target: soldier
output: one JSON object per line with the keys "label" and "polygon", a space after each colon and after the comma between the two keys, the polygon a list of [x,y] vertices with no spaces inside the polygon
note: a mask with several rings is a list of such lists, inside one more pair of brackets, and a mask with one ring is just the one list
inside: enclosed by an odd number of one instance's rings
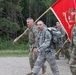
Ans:
{"label": "soldier", "polygon": [[[64,56],[65,54],[65,59],[66,57],[69,61],[70,59],[70,55],[69,51],[70,41],[69,41],[65,44],[64,45],[61,51],[61,55]],[[67,35],[63,30],[59,22],[56,22],[56,29],[60,31],[62,35],[61,38],[62,36],[62,41],[64,42],[68,39]],[[56,54],[56,59],[59,59],[59,56],[60,52],[57,56]],[[58,48],[57,51],[59,50]]]}
{"label": "soldier", "polygon": [[71,58],[69,62],[70,67],[72,74],[72,75],[76,75],[76,25],[73,29],[72,34],[72,43],[71,41],[72,49],[72,53]]}
{"label": "soldier", "polygon": [[36,25],[34,25],[34,20],[31,18],[27,18],[26,22],[28,26],[29,30],[28,29],[29,42],[30,47],[29,58],[30,65],[31,69],[33,68],[35,60],[36,60],[37,56],[38,55],[33,54],[32,50],[34,50],[32,49],[36,47],[36,40],[37,42],[36,37],[38,32],[37,31]]}
{"label": "soldier", "polygon": [[[62,28],[59,22],[56,22],[56,24],[55,28],[60,31],[63,32],[62,29]],[[62,32],[62,34],[63,34],[63,33]]]}
{"label": "soldier", "polygon": [[[59,22],[56,22],[56,26],[55,27],[57,30],[61,32],[62,36],[61,35],[62,38],[62,42],[63,40],[64,34],[65,34]],[[59,54],[60,54],[59,52],[56,56],[56,59],[59,59]],[[58,50],[60,49],[56,49],[56,53]],[[62,51],[61,52],[62,54]]]}
{"label": "soldier", "polygon": [[[70,41],[68,40],[66,44],[64,44],[64,46],[62,50],[62,52],[65,56],[65,58],[67,58],[69,62],[70,58],[70,50],[69,52]],[[67,34],[65,33],[64,37],[63,38],[64,43],[65,42],[68,38]]]}
{"label": "soldier", "polygon": [[[37,38],[36,38],[38,33],[38,29],[37,28],[35,24],[34,26],[34,20],[30,18],[29,17],[26,21],[29,29],[29,39],[30,49],[29,58],[31,69],[32,69],[37,58],[37,55],[33,53],[33,49],[36,48],[37,42]],[[46,66],[44,64],[42,67],[42,74],[44,74],[46,70]],[[29,73],[28,72],[28,74],[29,74]]]}
{"label": "soldier", "polygon": [[[37,55],[33,53],[33,49],[36,48],[37,41],[36,37],[38,33],[38,30],[35,24],[34,25],[34,20],[31,18],[27,18],[26,22],[29,29],[28,30],[26,33],[26,34],[23,35],[23,38],[27,33],[29,37],[29,38],[30,51],[29,52],[29,60],[31,69],[32,69],[37,58]],[[44,74],[46,70],[46,66],[44,64],[42,67],[42,74]],[[15,40],[14,43],[16,42]],[[28,74],[29,74],[29,73],[28,72]]]}
{"label": "soldier", "polygon": [[52,36],[45,26],[45,25],[42,21],[39,21],[38,20],[37,25],[39,32],[37,38],[38,36],[38,44],[36,49],[35,47],[33,51],[35,55],[36,53],[38,56],[33,69],[32,70],[31,74],[28,75],[37,75],[39,71],[42,66],[46,61],[46,59],[49,64],[51,68],[53,75],[59,75],[59,71],[56,63],[55,55],[54,51],[55,53],[54,48],[54,47],[51,41],[52,37]]}

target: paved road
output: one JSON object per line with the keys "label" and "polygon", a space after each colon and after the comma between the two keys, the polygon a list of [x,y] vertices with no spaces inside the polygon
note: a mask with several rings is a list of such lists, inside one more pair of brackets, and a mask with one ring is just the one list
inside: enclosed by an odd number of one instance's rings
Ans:
{"label": "paved road", "polygon": [[[0,57],[0,75],[27,75],[27,73],[31,71],[30,69],[28,57],[9,57],[3,58],[5,57]],[[59,59],[61,60],[57,60],[58,68],[59,66],[60,75],[71,75],[70,68],[69,70],[69,65],[68,65],[66,60],[64,59]],[[43,75],[52,75],[51,71],[47,62],[45,63],[47,66],[47,72]],[[40,70],[39,75],[42,75]]]}

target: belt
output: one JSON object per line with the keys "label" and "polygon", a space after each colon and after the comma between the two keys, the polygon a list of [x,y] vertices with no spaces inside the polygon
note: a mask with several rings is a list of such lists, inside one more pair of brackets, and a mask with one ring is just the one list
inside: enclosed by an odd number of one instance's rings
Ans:
{"label": "belt", "polygon": [[29,42],[30,46],[31,45],[35,44],[35,42],[31,42],[33,43]]}
{"label": "belt", "polygon": [[50,51],[51,53],[51,50],[48,50],[44,52],[48,54]]}
{"label": "belt", "polygon": [[30,46],[31,45],[33,44],[29,42]]}

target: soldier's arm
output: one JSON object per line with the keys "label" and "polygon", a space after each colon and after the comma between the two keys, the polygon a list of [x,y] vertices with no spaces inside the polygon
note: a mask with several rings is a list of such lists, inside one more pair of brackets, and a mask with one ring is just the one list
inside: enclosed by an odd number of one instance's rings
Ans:
{"label": "soldier's arm", "polygon": [[37,48],[39,52],[44,51],[46,49],[48,48],[46,47],[49,47],[52,37],[49,31],[46,31],[45,35],[44,39],[45,37],[45,39],[42,45],[38,48]]}
{"label": "soldier's arm", "polygon": [[62,28],[61,32],[62,36],[60,37],[64,38],[65,34],[66,34],[63,28]]}
{"label": "soldier's arm", "polygon": [[35,40],[34,47],[37,48],[38,40],[37,36],[38,34],[38,30],[36,26],[33,27],[33,31],[35,38]]}

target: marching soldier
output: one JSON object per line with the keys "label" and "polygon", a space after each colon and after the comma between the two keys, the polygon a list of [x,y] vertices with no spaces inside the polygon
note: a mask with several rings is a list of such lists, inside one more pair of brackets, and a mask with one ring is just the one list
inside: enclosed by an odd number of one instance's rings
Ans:
{"label": "marching soldier", "polygon": [[72,75],[76,75],[76,25],[73,29],[72,34],[72,43],[71,41],[72,48],[72,52],[70,62],[69,60],[70,67],[72,74]]}
{"label": "marching soldier", "polygon": [[[66,57],[69,61],[70,59],[70,55],[69,51],[70,41],[67,41],[66,45],[65,43],[62,49],[61,50],[61,55],[64,56],[65,54],[65,59]],[[60,31],[62,35],[61,38],[62,36],[62,41],[64,42],[68,39],[67,35],[63,30],[59,22],[56,22],[56,29]],[[59,59],[59,54],[60,54],[59,52],[56,56],[56,59]],[[58,48],[57,51],[59,50]]]}
{"label": "marching soldier", "polygon": [[[34,25],[34,20],[31,18],[27,18],[26,22],[29,29],[27,30],[26,34],[23,35],[23,38],[27,33],[29,37],[29,38],[30,51],[29,52],[29,60],[31,69],[31,71],[37,58],[37,55],[33,53],[33,49],[36,48],[37,42],[37,37],[36,39],[38,32],[38,30],[35,24]],[[42,74],[44,74],[46,70],[46,66],[44,64],[42,67]],[[17,42],[15,39],[14,43]],[[29,73],[28,72],[28,74],[29,74]]]}
{"label": "marching soldier", "polygon": [[[66,44],[64,44],[62,51],[62,52],[65,56],[65,58],[67,58],[69,62],[70,58],[70,52],[69,51],[70,41],[68,40]],[[65,41],[69,38],[68,37],[66,33],[65,34],[63,38],[63,41]]]}
{"label": "marching soldier", "polygon": [[37,24],[37,25],[39,32],[37,37],[38,39],[38,44],[36,49],[35,47],[33,51],[35,55],[36,53],[38,56],[34,66],[31,73],[28,75],[37,75],[39,71],[42,66],[46,61],[47,60],[51,68],[53,75],[59,75],[59,71],[56,63],[55,55],[54,51],[55,53],[54,48],[54,47],[51,41],[52,37],[52,36],[45,26],[45,25],[42,21],[38,21]]}
{"label": "marching soldier", "polygon": [[[59,31],[61,32],[62,36],[61,35],[62,39],[62,43],[63,42],[63,38],[65,33],[62,28],[59,22],[56,22],[56,24],[55,28]],[[60,52],[56,55],[56,59],[59,59],[59,56]],[[56,53],[58,50],[60,49],[56,49]],[[62,54],[62,51],[61,52]]]}

